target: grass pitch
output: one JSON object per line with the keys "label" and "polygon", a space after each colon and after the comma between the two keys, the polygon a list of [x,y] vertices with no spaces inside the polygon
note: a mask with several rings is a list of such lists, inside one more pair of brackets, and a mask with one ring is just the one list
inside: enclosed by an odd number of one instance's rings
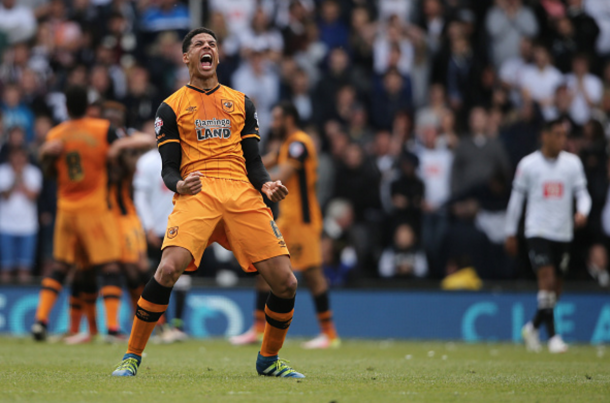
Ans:
{"label": "grass pitch", "polygon": [[595,402],[610,401],[610,352],[601,347],[573,346],[567,354],[559,355],[525,353],[524,347],[510,344],[471,344],[437,342],[345,341],[341,349],[325,351],[306,351],[299,348],[299,340],[289,339],[282,352],[295,368],[308,376],[302,380],[257,377],[254,369],[257,347],[233,347],[223,340],[197,341],[171,345],[149,345],[137,378],[114,378],[109,375],[122,356],[126,346],[98,344],[67,346],[60,344],[36,344],[28,339],[0,338],[0,402],[195,402],[199,401],[226,402],[388,402],[398,401],[429,402]]}

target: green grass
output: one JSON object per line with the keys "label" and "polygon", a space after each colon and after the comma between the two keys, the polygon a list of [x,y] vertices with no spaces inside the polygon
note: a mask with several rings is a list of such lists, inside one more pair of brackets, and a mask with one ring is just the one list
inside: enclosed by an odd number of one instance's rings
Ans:
{"label": "green grass", "polygon": [[559,355],[525,353],[524,347],[510,344],[470,344],[437,342],[345,341],[340,349],[328,351],[303,351],[295,339],[288,340],[282,352],[296,369],[305,373],[308,379],[296,380],[258,377],[254,369],[257,347],[233,347],[223,340],[193,341],[182,344],[148,346],[143,363],[136,378],[114,378],[109,375],[122,356],[125,346],[97,344],[77,346],[65,346],[61,344],[36,344],[28,339],[0,338],[0,402],[83,402],[166,402],[170,403],[207,401],[230,402],[389,402],[393,401],[438,402],[595,402],[610,401],[610,351],[606,352],[603,347],[573,346],[567,354]]}

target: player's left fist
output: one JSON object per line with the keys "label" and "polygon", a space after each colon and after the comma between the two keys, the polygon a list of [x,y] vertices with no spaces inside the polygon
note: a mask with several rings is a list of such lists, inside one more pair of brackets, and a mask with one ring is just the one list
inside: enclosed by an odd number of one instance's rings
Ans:
{"label": "player's left fist", "polygon": [[288,194],[288,189],[283,185],[281,181],[276,181],[274,182],[267,182],[263,185],[261,190],[266,194],[270,201],[274,202],[278,202],[284,199]]}

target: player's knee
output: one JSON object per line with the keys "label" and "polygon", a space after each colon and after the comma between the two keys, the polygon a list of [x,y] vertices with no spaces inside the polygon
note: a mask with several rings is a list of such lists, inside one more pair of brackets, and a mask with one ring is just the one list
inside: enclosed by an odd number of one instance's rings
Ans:
{"label": "player's knee", "polygon": [[284,298],[293,298],[296,294],[297,289],[298,285],[298,282],[295,276],[291,274],[291,276],[288,276],[283,285],[283,290]]}
{"label": "player's knee", "polygon": [[173,287],[176,282],[182,273],[178,265],[170,260],[166,260],[161,262],[159,266],[155,275],[155,279],[162,285],[166,287]]}

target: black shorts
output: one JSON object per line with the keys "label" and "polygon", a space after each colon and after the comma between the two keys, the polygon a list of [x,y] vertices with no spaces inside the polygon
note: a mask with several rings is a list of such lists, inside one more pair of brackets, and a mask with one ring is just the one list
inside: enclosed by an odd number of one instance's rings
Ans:
{"label": "black shorts", "polygon": [[538,238],[530,238],[526,239],[528,248],[528,254],[533,270],[537,272],[541,268],[547,266],[553,266],[556,272],[562,275],[566,274],[568,269],[570,257],[569,250],[569,243],[565,242],[559,242],[537,237]]}

